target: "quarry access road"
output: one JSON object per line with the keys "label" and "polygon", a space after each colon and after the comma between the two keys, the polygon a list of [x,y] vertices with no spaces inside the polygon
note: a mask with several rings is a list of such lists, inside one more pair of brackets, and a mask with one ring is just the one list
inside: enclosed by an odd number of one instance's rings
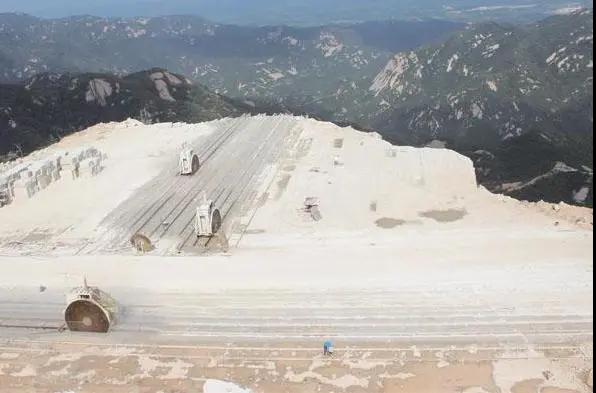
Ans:
{"label": "quarry access road", "polygon": [[[543,384],[549,393],[590,392],[587,382],[593,359],[593,317],[590,279],[580,266],[529,266],[484,268],[491,281],[480,282],[469,276],[474,267],[449,268],[449,277],[420,274],[417,282],[403,263],[396,262],[395,272],[401,271],[394,288],[343,288],[335,281],[310,283],[318,288],[297,288],[305,283],[299,279],[287,288],[222,289],[237,282],[231,268],[228,283],[219,275],[203,277],[195,267],[204,264],[170,262],[171,269],[155,270],[149,258],[143,258],[144,275],[163,282],[170,288],[141,290],[122,285],[134,276],[123,266],[118,287],[103,287],[122,303],[122,311],[117,325],[106,335],[59,332],[64,288],[51,284],[41,293],[38,288],[0,286],[0,335],[0,380],[9,392],[42,383],[49,393],[74,388],[97,392],[127,392],[131,384],[147,390],[199,391],[208,378],[233,382],[256,393],[328,393],[347,390],[359,393],[415,392],[458,393],[463,385],[471,388],[462,392],[511,392],[511,385],[527,383]],[[321,357],[321,342],[332,338],[336,347],[334,358]],[[118,270],[119,262],[96,261],[106,272]],[[183,267],[194,286],[170,271]],[[218,291],[200,291],[207,280],[223,288]],[[242,272],[248,286],[261,271],[257,265],[253,274]],[[105,278],[93,271],[93,278],[103,282]],[[278,282],[275,274],[270,274],[272,285]],[[346,273],[339,273],[338,281],[344,279]],[[306,260],[304,270],[313,268]],[[348,272],[352,263],[344,260]],[[218,261],[224,271],[227,262]],[[18,325],[38,328],[14,328]],[[36,272],[30,280],[38,280]]]}
{"label": "quarry access road", "polygon": [[182,253],[192,254],[205,252],[204,244],[199,241],[194,232],[194,219],[203,194],[214,203],[223,216],[222,238],[227,239],[234,229],[234,219],[237,213],[255,203],[256,193],[268,174],[284,151],[295,142],[299,134],[298,121],[289,117],[267,117],[255,118],[242,117],[221,122],[211,136],[190,144],[199,157],[201,164],[199,171],[192,176],[180,176],[178,168],[178,157],[174,156],[165,170],[138,190],[104,219],[101,226],[105,232],[80,250],[78,254],[119,253],[130,251],[130,237],[138,233],[147,236],[158,249],[153,253],[162,255]]}
{"label": "quarry access road", "polygon": [[[170,391],[199,392],[310,393],[314,392],[329,393],[343,391],[358,393],[438,393],[533,392],[537,390],[517,390],[518,386],[541,386],[540,391],[552,393],[590,393],[591,355],[561,347],[542,352],[540,347],[528,351],[512,349],[468,349],[403,347],[352,343],[338,347],[332,357],[322,357],[320,345],[305,343],[273,345],[160,344],[140,345],[132,343],[107,344],[93,336],[76,342],[52,342],[40,337],[30,341],[0,341],[0,386],[3,393],[31,392],[51,393],[65,391],[127,393],[131,391],[140,392]],[[207,389],[207,384],[223,386],[218,390]]]}
{"label": "quarry access road", "polygon": [[[359,261],[342,260],[343,271],[334,275],[315,278],[309,282],[302,277],[275,267],[280,261],[249,262],[242,268],[214,270],[207,257],[203,264],[172,261],[168,264],[141,257],[138,266],[129,271],[118,259],[76,259],[77,269],[91,277],[120,302],[123,311],[109,339],[125,342],[130,338],[151,342],[151,337],[159,337],[176,342],[209,341],[219,342],[308,341],[318,342],[329,337],[348,342],[390,342],[401,345],[443,345],[491,347],[503,345],[526,346],[579,345],[593,340],[593,285],[583,265],[563,261],[542,266],[517,265],[496,267],[448,266],[439,268],[432,274],[396,261],[392,266],[395,282],[392,287],[376,286],[375,280],[386,272],[370,272],[366,289],[356,280]],[[47,287],[41,293],[38,287],[17,286],[13,288],[0,285],[0,325],[7,327],[33,327],[32,335],[61,326],[64,296],[76,274],[74,269],[70,280],[58,273],[61,267],[36,262],[53,272],[37,272],[28,280],[44,282]],[[304,272],[314,270],[314,262],[303,261]],[[6,266],[7,279],[20,268]],[[259,283],[267,274],[271,284]],[[109,272],[119,269],[119,276],[111,277]],[[76,339],[77,335],[65,334],[66,340]],[[180,268],[186,273],[184,278],[179,275]]]}
{"label": "quarry access road", "polygon": [[[578,286],[573,290],[559,280],[561,268],[551,266],[547,269],[523,268],[504,274],[495,270],[494,281],[481,284],[460,279],[460,271],[442,284],[430,279],[426,285],[388,289],[259,289],[200,292],[201,278],[189,267],[189,274],[198,281],[194,292],[184,285],[181,291],[146,291],[121,288],[104,288],[122,302],[122,313],[117,325],[107,335],[61,332],[51,328],[61,325],[60,314],[64,306],[62,290],[51,286],[41,293],[35,288],[0,289],[0,324],[39,326],[35,329],[0,327],[0,381],[5,393],[20,392],[25,385],[37,392],[77,391],[96,392],[129,392],[130,386],[140,386],[139,392],[170,391],[199,391],[208,379],[228,381],[250,389],[255,393],[299,393],[348,391],[357,393],[420,392],[444,393],[469,392],[517,392],[510,386],[533,383],[549,388],[541,391],[552,393],[590,393],[587,383],[593,360],[593,328],[590,289],[587,278],[575,277]],[[336,349],[333,358],[321,357],[321,344],[326,339],[334,340]],[[177,279],[163,270],[160,279],[174,284]],[[511,290],[511,281],[526,283],[517,290]],[[101,265],[108,271],[117,268],[109,263]],[[149,268],[148,275],[158,273]]]}
{"label": "quarry access road", "polygon": [[[561,304],[553,300],[528,302],[512,308],[509,303],[489,303],[481,299],[469,304],[443,302],[441,293],[346,291],[322,292],[239,291],[220,294],[142,294],[143,299],[125,302],[122,314],[110,337],[115,342],[127,342],[132,338],[147,342],[156,337],[171,342],[261,342],[265,341],[302,342],[308,341],[317,342],[330,337],[340,342],[371,342],[388,341],[406,347],[410,345],[442,347],[449,346],[463,348],[475,345],[481,348],[497,348],[506,345],[525,348],[529,345],[542,348],[569,346],[590,342],[593,338],[593,316],[585,308],[561,312]],[[54,302],[4,301],[0,306],[0,327],[35,327],[29,332],[36,335],[63,325],[62,314],[65,305],[57,298]],[[66,333],[61,338],[66,341],[77,340],[77,335]],[[125,291],[116,291],[118,298],[127,299]],[[19,332],[21,336],[27,333],[26,329]]]}

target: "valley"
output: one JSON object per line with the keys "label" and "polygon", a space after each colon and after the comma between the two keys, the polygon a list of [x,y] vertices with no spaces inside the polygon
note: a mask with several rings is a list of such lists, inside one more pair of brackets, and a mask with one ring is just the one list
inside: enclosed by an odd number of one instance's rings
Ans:
{"label": "valley", "polygon": [[[526,26],[490,23],[472,25],[435,21],[409,22],[398,21],[307,27],[243,27],[217,24],[195,17],[174,17],[115,19],[80,17],[50,21],[19,15],[0,15],[0,60],[0,73],[8,84],[26,78],[25,89],[6,84],[2,89],[3,153],[17,154],[19,148],[27,152],[18,138],[28,140],[25,145],[38,146],[99,121],[122,120],[130,116],[143,121],[199,121],[236,113],[280,113],[307,114],[328,121],[379,131],[388,141],[419,146],[433,143],[455,149],[474,160],[480,182],[492,191],[534,201],[543,200],[591,206],[593,202],[593,11],[586,10],[554,16]],[[64,93],[72,100],[68,106],[89,110],[94,104],[83,101],[83,95],[63,92],[77,76],[89,81],[93,74],[62,74],[79,70],[125,74],[159,65],[194,80],[203,94],[182,94],[177,105],[160,98],[157,91],[149,102],[142,82],[128,98],[113,97],[111,115],[90,117],[82,112],[74,119],[42,119],[38,122],[18,119],[40,106],[55,105],[58,112],[62,110],[54,99]],[[218,105],[202,101],[202,95],[221,95]],[[73,45],[68,37],[82,37],[86,45]],[[202,104],[219,108],[208,114],[201,110]],[[122,77],[104,75],[95,77],[115,81]],[[73,48],[67,56],[57,56],[67,47]],[[41,136],[35,134],[48,123]],[[57,83],[40,83],[51,78]],[[20,48],[7,53],[7,47]]]}

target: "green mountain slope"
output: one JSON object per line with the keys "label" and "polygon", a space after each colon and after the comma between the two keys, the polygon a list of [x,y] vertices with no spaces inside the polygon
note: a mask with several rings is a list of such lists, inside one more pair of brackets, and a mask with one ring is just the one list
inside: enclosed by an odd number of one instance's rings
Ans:
{"label": "green mountain slope", "polygon": [[162,67],[187,76],[219,93],[234,97],[249,97],[282,102],[289,98],[299,101],[333,95],[342,79],[361,80],[375,74],[396,51],[411,50],[425,44],[439,42],[451,33],[462,28],[462,24],[437,21],[403,22],[374,22],[358,24],[300,28],[284,27],[247,27],[215,24],[194,16],[179,16],[148,18],[112,19],[84,17],[50,20],[37,19],[26,15],[0,14],[0,81],[22,80],[44,72],[108,72],[122,75],[154,67]]}
{"label": "green mountain slope", "polygon": [[0,85],[0,159],[6,159],[17,154],[25,154],[69,134],[100,122],[121,121],[131,117],[147,123],[176,121],[199,122],[251,112],[252,108],[216,94],[197,84],[193,84],[186,78],[161,69],[154,69],[123,77],[119,77],[109,74],[43,74],[29,80],[22,84]]}
{"label": "green mountain slope", "polygon": [[[216,93],[231,97],[257,109],[270,106],[296,113],[306,113],[339,123],[348,123],[380,131],[385,138],[398,143],[423,145],[437,139],[474,159],[480,182],[491,190],[533,200],[542,199],[592,205],[593,127],[593,12],[589,10],[554,16],[526,27],[489,23],[466,26],[437,21],[415,22],[377,22],[304,28],[276,27],[244,27],[216,24],[191,16],[121,19],[80,17],[57,20],[42,20],[24,15],[0,14],[0,80],[15,81],[47,71],[106,71],[120,75],[136,70],[162,66],[200,82]],[[139,108],[132,106],[130,112],[135,117]]]}
{"label": "green mountain slope", "polygon": [[[344,101],[357,101],[361,109],[352,120],[382,131],[387,138],[404,143],[424,144],[438,138],[449,146],[476,159],[480,181],[491,189],[530,199],[564,200],[569,202],[591,204],[593,149],[593,11],[583,11],[569,15],[552,17],[530,26],[520,27],[486,24],[474,26],[452,37],[443,44],[395,55],[373,81],[366,95],[342,97]],[[591,190],[584,199],[584,193],[576,194],[585,187]]]}

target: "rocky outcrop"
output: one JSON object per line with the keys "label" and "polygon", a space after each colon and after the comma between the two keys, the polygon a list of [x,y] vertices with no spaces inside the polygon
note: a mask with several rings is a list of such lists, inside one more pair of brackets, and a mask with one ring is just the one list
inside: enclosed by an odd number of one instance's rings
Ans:
{"label": "rocky outcrop", "polygon": [[174,121],[200,122],[257,111],[257,107],[249,107],[214,93],[199,84],[192,84],[184,77],[159,68],[122,77],[109,74],[43,74],[31,79],[20,85],[0,85],[0,161],[20,156],[56,140],[65,135],[101,122],[122,121],[131,117],[147,123]]}
{"label": "rocky outcrop", "polygon": [[95,102],[99,105],[103,107],[107,106],[107,99],[112,95],[113,91],[112,85],[108,82],[102,79],[94,79],[89,82],[88,86],[89,86],[85,96],[87,102]]}

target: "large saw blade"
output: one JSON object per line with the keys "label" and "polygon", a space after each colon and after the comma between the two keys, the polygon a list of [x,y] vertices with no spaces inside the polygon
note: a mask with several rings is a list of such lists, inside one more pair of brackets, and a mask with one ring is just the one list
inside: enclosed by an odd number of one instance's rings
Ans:
{"label": "large saw blade", "polygon": [[65,317],[68,328],[72,331],[87,332],[104,333],[108,332],[110,325],[109,319],[103,309],[93,302],[85,300],[77,300],[69,304],[65,312]]}

